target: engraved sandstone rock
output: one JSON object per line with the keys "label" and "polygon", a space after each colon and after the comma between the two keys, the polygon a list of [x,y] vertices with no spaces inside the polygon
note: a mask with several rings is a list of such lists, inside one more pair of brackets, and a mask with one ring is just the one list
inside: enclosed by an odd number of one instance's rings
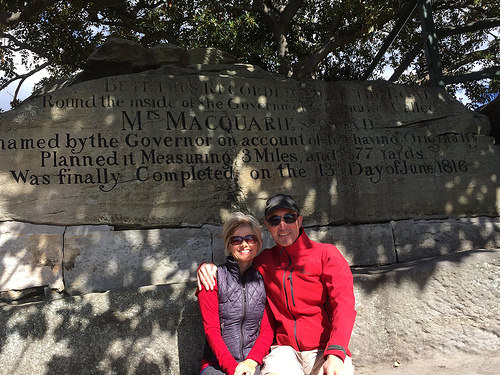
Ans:
{"label": "engraved sandstone rock", "polygon": [[3,187],[0,197],[0,219],[71,225],[96,224],[167,226],[220,223],[231,209],[242,209],[260,215],[267,197],[279,191],[288,192],[298,200],[309,225],[387,222],[391,220],[498,216],[500,202],[496,192],[500,175],[499,150],[493,143],[488,118],[465,108],[443,90],[381,82],[324,82],[288,79],[245,64],[180,66],[168,65],[146,71],[91,80],[33,97],[17,109],[0,115],[0,181]]}

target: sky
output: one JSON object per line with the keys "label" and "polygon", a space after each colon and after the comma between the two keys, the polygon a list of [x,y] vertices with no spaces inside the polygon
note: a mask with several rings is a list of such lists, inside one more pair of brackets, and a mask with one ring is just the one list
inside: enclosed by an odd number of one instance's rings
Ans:
{"label": "sky", "polygon": [[[33,90],[34,85],[44,77],[48,74],[44,69],[26,80],[21,87],[20,91],[18,95],[18,99],[23,100],[30,96]],[[4,111],[10,110],[10,103],[14,96],[15,91],[17,87],[18,81],[16,81],[5,89],[0,91],[0,108]],[[20,70],[19,73],[21,74],[25,72]]]}

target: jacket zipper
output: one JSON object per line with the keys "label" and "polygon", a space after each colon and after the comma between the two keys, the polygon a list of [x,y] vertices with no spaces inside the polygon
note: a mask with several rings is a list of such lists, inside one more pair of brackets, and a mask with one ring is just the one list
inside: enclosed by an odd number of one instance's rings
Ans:
{"label": "jacket zipper", "polygon": [[296,306],[295,303],[294,297],[293,282],[292,280],[293,268],[291,268],[290,271],[288,278],[288,279],[290,283],[290,292],[291,290],[292,303],[294,307]]}
{"label": "jacket zipper", "polygon": [[295,306],[294,294],[293,287],[292,277],[293,269],[291,259],[288,253],[284,247],[284,249],[286,254],[288,258],[288,265],[285,269],[283,276],[283,285],[284,289],[286,306],[292,317],[294,322],[294,336],[298,351],[301,351],[297,335],[297,322],[296,318],[292,312],[290,308],[288,296],[287,291],[287,285],[286,281],[287,279],[286,274],[289,268],[290,269],[288,278],[290,285],[290,294],[292,301],[293,306]]}

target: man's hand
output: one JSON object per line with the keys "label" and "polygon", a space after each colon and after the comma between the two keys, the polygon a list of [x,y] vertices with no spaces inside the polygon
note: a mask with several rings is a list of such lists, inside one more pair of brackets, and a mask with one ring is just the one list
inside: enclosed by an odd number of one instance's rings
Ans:
{"label": "man's hand", "polygon": [[203,263],[199,268],[197,272],[197,277],[198,289],[202,291],[203,287],[207,290],[213,290],[215,286],[215,281],[217,269],[216,265],[212,263]]}
{"label": "man's hand", "polygon": [[258,363],[255,361],[251,359],[247,359],[238,364],[235,370],[234,375],[254,375],[255,371],[255,369]]}
{"label": "man's hand", "polygon": [[328,355],[328,357],[324,364],[317,375],[345,375],[344,363],[343,362],[340,358],[333,355]]}

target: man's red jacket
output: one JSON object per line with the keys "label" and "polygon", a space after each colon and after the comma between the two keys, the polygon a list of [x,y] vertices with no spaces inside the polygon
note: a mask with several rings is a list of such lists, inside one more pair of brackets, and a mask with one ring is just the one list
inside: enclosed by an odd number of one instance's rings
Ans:
{"label": "man's red jacket", "polygon": [[346,260],[334,245],[315,242],[309,239],[302,228],[302,232],[294,244],[285,248],[278,246],[263,250],[254,260],[254,267],[263,275],[269,306],[275,319],[275,331],[277,344],[291,346],[299,351],[319,349],[325,351],[324,356],[332,354],[344,360],[346,355],[352,356],[348,347],[356,315],[352,273]]}

